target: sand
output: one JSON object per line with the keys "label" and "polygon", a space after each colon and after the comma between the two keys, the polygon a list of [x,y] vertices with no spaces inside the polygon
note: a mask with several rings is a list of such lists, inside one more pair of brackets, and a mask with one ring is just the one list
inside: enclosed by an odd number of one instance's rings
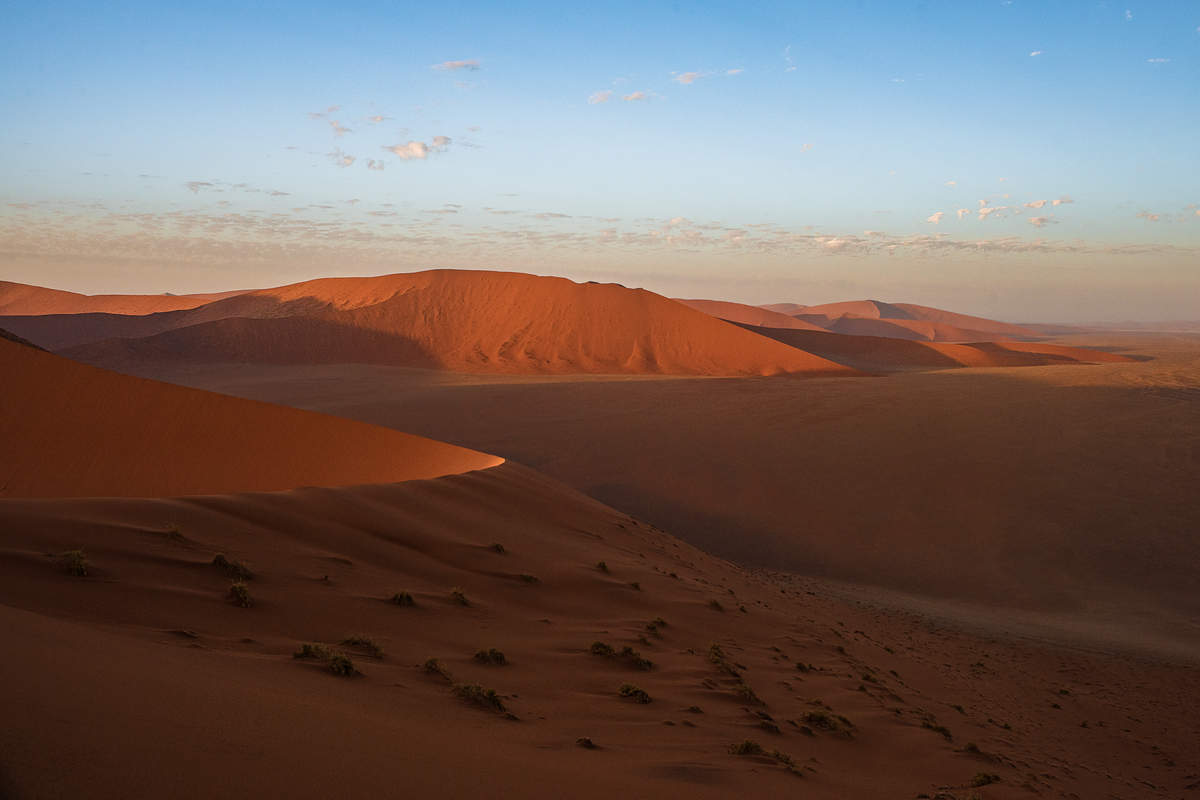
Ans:
{"label": "sand", "polygon": [[187,310],[145,317],[65,319],[0,317],[0,325],[40,345],[89,363],[124,367],[145,360],[278,363],[353,362],[501,373],[603,373],[721,375],[853,375],[853,370],[759,336],[655,294],[614,284],[579,284],[565,279],[499,272],[436,270],[371,278],[325,279],[239,295]]}
{"label": "sand", "polygon": [[0,372],[6,379],[0,398],[0,497],[163,496],[286,489],[309,485],[336,486],[427,478],[493,466],[502,459],[398,432],[310,413],[125,376],[79,364],[5,339],[0,341]]}
{"label": "sand", "polygon": [[238,291],[206,294],[172,295],[87,295],[0,280],[0,315],[30,315],[104,313],[131,315],[139,315],[193,308],[210,302],[242,293]]}
{"label": "sand", "polygon": [[676,298],[676,301],[697,310],[715,317],[737,323],[768,328],[805,330],[825,330],[821,326],[806,322],[784,313],[779,313],[766,308],[724,301]]}

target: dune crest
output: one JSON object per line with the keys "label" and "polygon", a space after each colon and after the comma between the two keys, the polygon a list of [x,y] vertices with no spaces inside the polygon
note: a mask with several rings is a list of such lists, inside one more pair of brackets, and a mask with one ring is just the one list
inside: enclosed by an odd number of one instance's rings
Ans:
{"label": "dune crest", "polygon": [[0,400],[0,498],[108,496],[149,497],[290,489],[301,486],[341,486],[429,478],[499,465],[503,459],[435,441],[348,420],[131,377],[80,364],[0,338],[0,371],[6,378]]}
{"label": "dune crest", "polygon": [[[163,315],[154,323],[163,329],[148,336],[143,332],[145,321],[106,320],[104,334],[115,338],[63,350],[70,357],[104,366],[153,359],[208,362],[231,361],[270,363],[368,363],[435,368],[466,372],[521,373],[673,374],[726,376],[771,375],[852,375],[854,371],[819,357],[790,348],[645,290],[514,273],[452,270],[438,270],[367,278],[329,278],[242,294],[189,310]],[[17,333],[37,341],[30,331],[9,322]],[[131,325],[132,334],[121,335],[120,324]]]}
{"label": "dune crest", "polygon": [[732,322],[772,328],[807,330],[824,330],[819,326],[784,313],[780,313],[766,308],[725,301],[675,298],[676,301],[709,315]]}
{"label": "dune crest", "polygon": [[241,293],[237,291],[203,294],[173,295],[89,295],[0,280],[0,315],[30,315],[100,313],[139,315],[192,308]]}

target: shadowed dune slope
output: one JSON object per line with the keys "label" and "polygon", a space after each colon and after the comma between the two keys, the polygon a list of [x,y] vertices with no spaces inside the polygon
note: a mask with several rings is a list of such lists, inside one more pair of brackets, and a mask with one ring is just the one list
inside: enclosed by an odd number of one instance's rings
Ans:
{"label": "shadowed dune slope", "polygon": [[1074,363],[1118,363],[1131,361],[1126,356],[1101,350],[1040,343],[1002,341],[965,344],[954,344],[881,337],[844,335],[835,333],[745,326],[750,330],[831,360],[860,370],[886,372],[910,369],[932,369],[966,367],[1011,367]]}
{"label": "shadowed dune slope", "polygon": [[803,305],[794,303],[776,303],[772,304],[765,304],[757,306],[770,311],[787,315],[795,315],[803,312],[808,307]]}
{"label": "shadowed dune slope", "polygon": [[[492,469],[388,485],[159,499],[0,500],[0,625],[6,633],[0,672],[0,782],[5,798],[215,797],[656,798],[803,797],[807,798],[972,797],[975,775],[995,775],[988,800],[1046,796],[1179,798],[1200,767],[1191,732],[1197,715],[1196,667],[1140,661],[980,636],[838,599],[823,584],[751,574],[514,463]],[[230,602],[231,573],[212,562],[218,553],[247,569],[248,608]],[[339,677],[325,658],[294,658],[305,642],[345,653],[355,674]],[[88,574],[73,576],[53,554],[82,549]],[[644,703],[619,694],[625,684],[645,692]],[[758,745],[738,755],[730,747],[748,740]],[[403,591],[412,605],[389,601]]]}
{"label": "shadowed dune slope", "polygon": [[[158,357],[179,361],[233,361],[279,363],[350,362],[429,367],[470,372],[527,373],[682,374],[719,376],[853,374],[852,370],[757,335],[650,292],[611,284],[578,284],[566,279],[500,272],[439,270],[370,278],[330,278],[244,294],[171,316],[169,330],[144,339],[98,342],[65,350],[71,357],[105,366]],[[14,331],[38,341],[19,327]]]}
{"label": "shadowed dune slope", "polygon": [[761,307],[725,301],[674,298],[678,302],[715,317],[736,323],[771,328],[809,330],[825,330],[819,326],[796,318],[784,313],[780,313]]}
{"label": "shadowed dune slope", "polygon": [[220,293],[184,295],[89,295],[5,281],[0,281],[0,315],[26,315],[104,313],[131,315],[138,315],[192,308],[241,293],[236,291]]}
{"label": "shadowed dune slope", "polygon": [[0,371],[6,384],[0,398],[0,497],[157,496],[286,489],[306,485],[332,486],[410,480],[494,466],[503,460],[459,447],[351,421],[120,375],[77,363],[5,339],[0,341]]}

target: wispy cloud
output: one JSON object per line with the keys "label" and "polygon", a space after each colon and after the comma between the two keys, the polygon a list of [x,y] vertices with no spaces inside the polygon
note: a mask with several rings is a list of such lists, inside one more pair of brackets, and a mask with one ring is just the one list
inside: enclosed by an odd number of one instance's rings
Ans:
{"label": "wispy cloud", "polygon": [[1035,227],[1041,228],[1048,224],[1053,224],[1058,222],[1051,214],[1047,216],[1036,216],[1029,218],[1028,222]]}
{"label": "wispy cloud", "polygon": [[1172,59],[1163,57],[1155,57],[1153,58],[1148,58],[1146,61],[1153,64],[1169,63]]}
{"label": "wispy cloud", "polygon": [[1141,211],[1136,216],[1147,221],[1156,222],[1160,221],[1162,215],[1158,213],[1152,213],[1145,211]]}
{"label": "wispy cloud", "polygon": [[378,124],[384,121],[390,119],[382,115],[374,115],[367,117],[367,122],[370,124]]}
{"label": "wispy cloud", "polygon": [[1024,206],[1028,208],[1039,209],[1043,208],[1048,201],[1046,200],[1038,200],[1024,203]]}
{"label": "wispy cloud", "polygon": [[685,85],[689,85],[702,78],[707,77],[709,73],[694,71],[676,74],[672,80]]}
{"label": "wispy cloud", "polygon": [[343,168],[349,167],[355,163],[357,157],[343,153],[340,149],[336,149],[328,154],[327,154],[336,165]]}
{"label": "wispy cloud", "polygon": [[375,171],[383,171],[385,168],[385,162],[381,160],[368,159],[366,163],[367,169]]}
{"label": "wispy cloud", "polygon": [[1045,52],[1042,50],[1035,50],[1029,53],[1029,57],[1034,57],[1042,55]]}
{"label": "wispy cloud", "polygon": [[731,76],[742,74],[744,72],[744,68],[735,68],[726,70],[725,74]]}
{"label": "wispy cloud", "polygon": [[944,185],[948,187],[955,187],[958,183],[954,180],[948,180],[946,181],[945,181]]}
{"label": "wispy cloud", "polygon": [[1068,195],[1064,195],[1059,198],[1052,201],[1052,205],[1056,206],[1068,204],[1072,204],[1074,202],[1072,198]]}
{"label": "wispy cloud", "polygon": [[803,143],[800,147],[801,152],[807,152],[812,150],[815,144],[812,143]]}
{"label": "wispy cloud", "polygon": [[1127,22],[1133,20],[1134,16],[1132,10],[1126,9],[1124,12],[1124,18]]}
{"label": "wispy cloud", "polygon": [[205,181],[190,181],[184,184],[192,193],[197,194],[204,189],[212,188],[215,185],[211,182]]}
{"label": "wispy cloud", "polygon": [[476,59],[466,59],[464,60],[451,60],[432,65],[432,69],[443,71],[457,71],[461,70],[476,71],[480,69],[480,62]]}
{"label": "wispy cloud", "polygon": [[613,94],[612,90],[607,89],[595,92],[589,96],[587,103],[592,105],[605,103],[609,101]]}
{"label": "wispy cloud", "polygon": [[649,99],[649,95],[640,89],[629,94],[621,96],[623,101],[643,101]]}
{"label": "wispy cloud", "polygon": [[944,215],[944,212],[938,211],[928,217],[925,221],[935,225],[939,224],[942,219]]}
{"label": "wispy cloud", "polygon": [[335,120],[331,120],[329,123],[335,137],[340,137],[347,133],[351,133],[352,129],[347,128],[341,125],[339,121]]}
{"label": "wispy cloud", "polygon": [[957,218],[961,220],[972,212],[967,208],[959,208],[956,212]]}
{"label": "wispy cloud", "polygon": [[789,43],[784,49],[782,55],[786,64],[784,72],[793,72],[797,68],[791,56],[791,46]]}

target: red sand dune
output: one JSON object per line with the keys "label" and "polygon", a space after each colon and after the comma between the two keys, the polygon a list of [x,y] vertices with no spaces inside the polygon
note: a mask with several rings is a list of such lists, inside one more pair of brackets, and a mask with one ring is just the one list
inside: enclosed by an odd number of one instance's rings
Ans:
{"label": "red sand dune", "polygon": [[823,331],[806,331],[745,326],[750,330],[855,369],[885,372],[907,369],[930,369],[968,367],[1012,367],[1070,363],[1117,363],[1132,361],[1128,357],[1100,350],[1051,344],[1007,341],[958,344],[869,336],[847,335]]}
{"label": "red sand dune", "polygon": [[[500,272],[437,270],[372,278],[331,278],[244,294],[165,317],[173,329],[145,338],[99,342],[62,351],[76,359],[108,365],[151,359],[212,362],[324,363],[353,362],[437,368],[468,372],[735,375],[850,375],[848,368],[780,344],[650,292],[609,284],[578,284],[566,279]],[[39,342],[27,329],[14,325],[14,332]]]}
{"label": "red sand dune", "polygon": [[732,322],[770,328],[809,330],[824,330],[820,327],[785,314],[776,312],[760,307],[731,302],[699,299],[685,299],[675,298],[676,301],[709,315]]}
{"label": "red sand dune", "polygon": [[308,412],[130,377],[83,365],[5,339],[0,341],[0,370],[6,385],[0,398],[0,497],[155,496],[277,490],[309,485],[336,486],[427,478],[497,465],[502,459],[408,434]]}
{"label": "red sand dune", "polygon": [[757,307],[771,311],[787,315],[794,315],[802,312],[808,307],[803,305],[794,303],[777,303],[773,304],[764,304]]}
{"label": "red sand dune", "polygon": [[862,300],[809,306],[794,314],[797,318],[839,333],[937,341],[966,341],[997,338],[1030,338],[1039,336],[1037,331],[1013,324],[907,303],[892,304],[873,300]]}
{"label": "red sand dune", "polygon": [[172,295],[86,295],[65,291],[4,281],[0,281],[0,315],[26,315],[104,313],[136,315],[193,308],[220,299],[236,295],[238,291],[206,294]]}

